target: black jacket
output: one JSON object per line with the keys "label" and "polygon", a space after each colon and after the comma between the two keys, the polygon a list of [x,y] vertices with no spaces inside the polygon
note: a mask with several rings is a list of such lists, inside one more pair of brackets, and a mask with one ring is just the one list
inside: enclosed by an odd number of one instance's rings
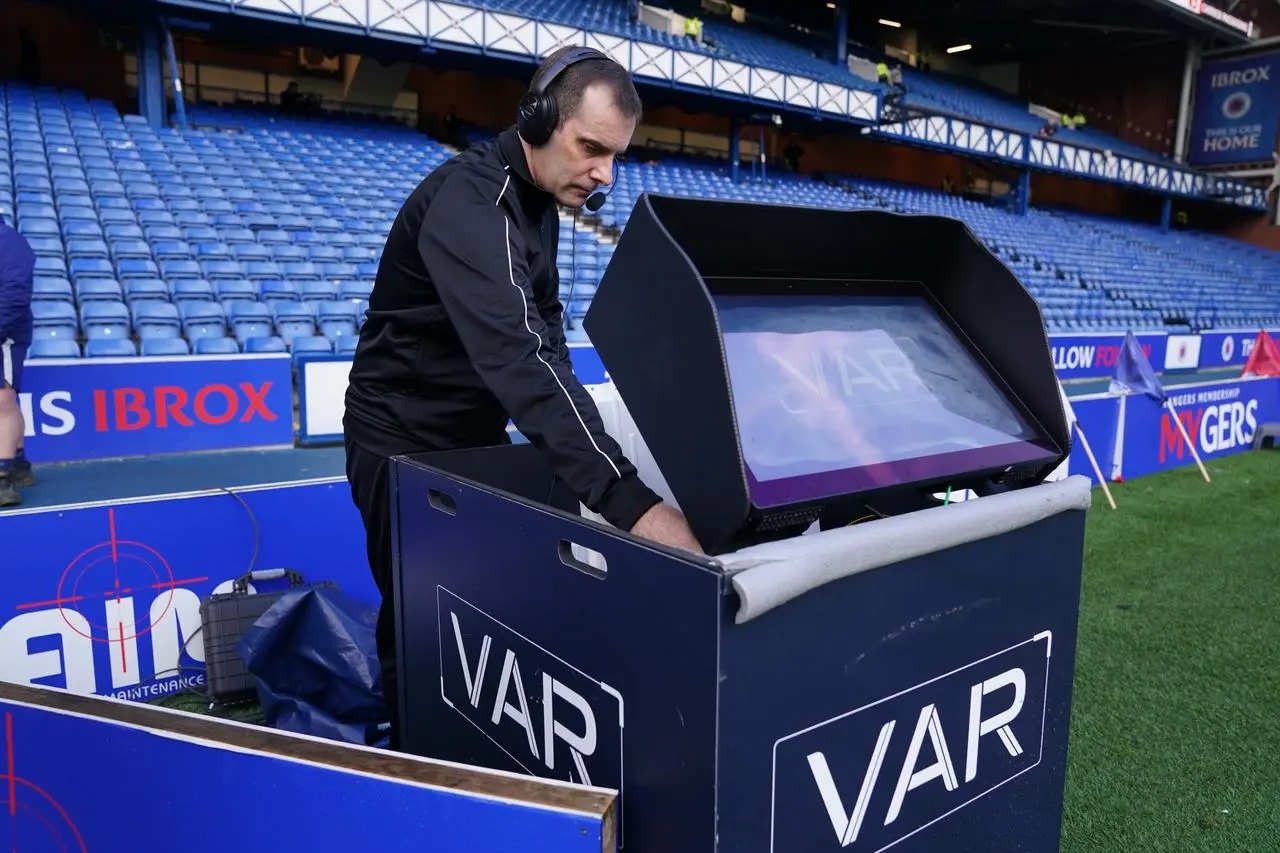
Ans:
{"label": "black jacket", "polygon": [[624,530],[660,499],[642,481],[604,427],[594,402],[574,376],[563,331],[556,262],[559,220],[553,197],[534,185],[514,126],[492,141],[469,149],[438,167],[419,184],[400,210],[386,242],[350,375],[344,427],[348,440],[383,456],[506,443],[508,419],[549,458],[558,475],[577,493],[584,504]]}

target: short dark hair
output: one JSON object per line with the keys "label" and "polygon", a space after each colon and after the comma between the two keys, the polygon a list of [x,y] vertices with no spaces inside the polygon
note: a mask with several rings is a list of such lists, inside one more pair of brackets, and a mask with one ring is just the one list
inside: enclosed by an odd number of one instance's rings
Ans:
{"label": "short dark hair", "polygon": [[[592,84],[603,83],[609,90],[616,108],[627,118],[638,120],[642,113],[642,103],[630,75],[622,65],[610,59],[592,59],[578,61],[562,71],[547,89],[547,93],[556,100],[560,124],[577,113],[585,91]],[[537,80],[556,60],[575,47],[571,45],[566,45],[549,54],[538,67],[532,79]]]}

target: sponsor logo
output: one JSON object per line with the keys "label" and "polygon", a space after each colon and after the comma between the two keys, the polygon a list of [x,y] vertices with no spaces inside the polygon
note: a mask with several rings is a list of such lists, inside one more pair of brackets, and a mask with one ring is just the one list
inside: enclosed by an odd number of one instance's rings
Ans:
{"label": "sponsor logo", "polygon": [[106,509],[103,541],[74,555],[50,591],[39,599],[17,603],[0,626],[0,679],[16,683],[50,685],[78,693],[105,695],[132,700],[147,699],[204,683],[204,648],[198,632],[201,625],[199,592],[216,593],[230,591],[234,578],[215,585],[206,577],[176,577],[165,557],[153,548],[117,533],[114,509]]}
{"label": "sponsor logo", "polygon": [[[1078,344],[1076,345],[1056,345],[1051,347],[1055,370],[1083,369],[1097,367],[1114,367],[1118,362],[1121,345]],[[1149,343],[1145,343],[1141,345],[1144,355],[1150,358],[1153,346]]]}
{"label": "sponsor logo", "polygon": [[[191,390],[178,386],[168,385],[149,388],[127,387],[93,390],[90,395],[92,402],[90,413],[94,431],[104,432],[208,426],[258,421],[273,422],[279,418],[266,400],[274,383],[268,382],[213,383]],[[76,429],[78,422],[72,391],[54,390],[42,394],[37,401],[30,392],[19,395],[28,437],[39,435],[63,436]]]}
{"label": "sponsor logo", "polygon": [[[1190,439],[1197,446],[1201,457],[1251,445],[1256,431],[1258,403],[1257,398],[1205,405],[1192,402],[1182,404],[1190,407],[1178,409],[1178,417],[1182,422]],[[1169,459],[1181,460],[1190,454],[1181,432],[1172,421],[1172,416],[1167,410],[1161,415],[1158,460],[1162,465]],[[1183,395],[1195,400],[1196,395]],[[1171,398],[1178,407],[1178,398]]]}

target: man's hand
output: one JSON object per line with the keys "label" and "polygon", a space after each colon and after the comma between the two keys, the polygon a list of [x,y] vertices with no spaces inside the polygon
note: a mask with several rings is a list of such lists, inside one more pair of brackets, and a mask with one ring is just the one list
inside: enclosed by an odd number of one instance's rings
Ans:
{"label": "man's hand", "polygon": [[637,536],[671,547],[686,550],[698,554],[704,553],[682,513],[664,502],[660,502],[652,507],[640,517],[630,531]]}

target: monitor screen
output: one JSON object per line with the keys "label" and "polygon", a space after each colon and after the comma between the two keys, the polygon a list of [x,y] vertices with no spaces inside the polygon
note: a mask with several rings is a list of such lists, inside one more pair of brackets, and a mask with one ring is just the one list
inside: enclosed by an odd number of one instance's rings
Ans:
{"label": "monitor screen", "polygon": [[919,291],[905,286],[895,295],[715,295],[742,450],[754,504],[768,507],[972,473],[1056,456],[1035,429]]}

